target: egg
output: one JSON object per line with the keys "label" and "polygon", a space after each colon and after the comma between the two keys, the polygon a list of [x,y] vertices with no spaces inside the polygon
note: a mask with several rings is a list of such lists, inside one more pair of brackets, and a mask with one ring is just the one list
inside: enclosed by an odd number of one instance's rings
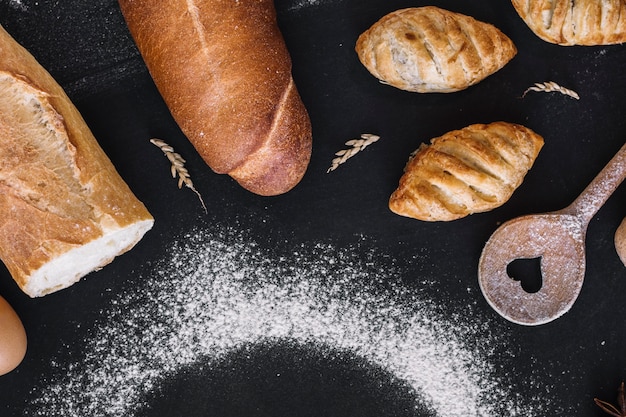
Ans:
{"label": "egg", "polygon": [[26,333],[22,323],[15,311],[7,301],[0,296],[0,375],[7,374],[18,366],[22,361],[26,353],[27,343]]}

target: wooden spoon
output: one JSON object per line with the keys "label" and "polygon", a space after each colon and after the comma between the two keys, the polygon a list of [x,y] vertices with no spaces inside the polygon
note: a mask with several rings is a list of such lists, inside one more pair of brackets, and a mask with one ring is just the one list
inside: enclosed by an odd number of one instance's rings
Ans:
{"label": "wooden spoon", "polygon": [[[516,218],[506,222],[499,227],[486,243],[480,259],[478,273],[480,288],[488,302],[501,316],[515,323],[526,325],[537,325],[549,322],[561,316],[569,310],[577,298],[582,286],[585,274],[585,239],[587,227],[592,218],[626,177],[626,143],[571,205],[561,210],[549,213],[528,215]],[[511,278],[507,272],[507,266],[516,259],[533,259],[540,258],[542,281],[541,288],[536,292],[530,293],[524,290],[519,282]]]}

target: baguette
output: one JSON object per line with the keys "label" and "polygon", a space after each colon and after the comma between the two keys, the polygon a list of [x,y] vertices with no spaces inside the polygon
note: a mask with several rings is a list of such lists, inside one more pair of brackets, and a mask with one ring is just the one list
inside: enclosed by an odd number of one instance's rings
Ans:
{"label": "baguette", "polygon": [[176,122],[207,164],[217,173],[229,175],[249,191],[262,195],[275,195],[287,192],[301,180],[310,161],[312,138],[310,119],[294,83],[291,72],[291,59],[277,23],[273,0],[118,0],[131,34],[157,87]]}
{"label": "baguette", "polygon": [[135,197],[98,144],[82,117],[63,90],[48,72],[0,26],[0,162],[0,258],[21,289],[31,297],[37,297],[68,287],[90,272],[106,265],[115,257],[132,248],[153,225],[153,218],[142,203]]}

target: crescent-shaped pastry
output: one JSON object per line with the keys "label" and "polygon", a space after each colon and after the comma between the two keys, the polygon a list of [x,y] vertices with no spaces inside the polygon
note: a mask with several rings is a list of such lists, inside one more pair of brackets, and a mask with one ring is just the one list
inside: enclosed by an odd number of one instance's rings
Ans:
{"label": "crescent-shaped pastry", "polygon": [[622,0],[512,0],[513,5],[520,16],[533,32],[540,38],[548,42],[564,46],[581,45],[587,46],[617,44],[626,42],[626,1]]}
{"label": "crescent-shaped pastry", "polygon": [[389,207],[394,213],[404,216],[426,221],[448,221],[458,219],[473,213],[488,211],[504,204],[523,181],[524,177],[533,164],[544,142],[543,138],[530,129],[520,125],[506,122],[495,122],[490,124],[474,124],[459,130],[452,131],[431,140],[431,145],[422,144],[407,165],[398,187],[390,197]]}
{"label": "crescent-shaped pastry", "polygon": [[370,73],[383,82],[403,90],[423,93],[434,92],[448,93],[462,90],[481,81],[500,69],[516,55],[517,49],[511,40],[493,25],[478,21],[471,17],[432,6],[398,10],[386,15],[358,37],[355,48],[360,60]]}

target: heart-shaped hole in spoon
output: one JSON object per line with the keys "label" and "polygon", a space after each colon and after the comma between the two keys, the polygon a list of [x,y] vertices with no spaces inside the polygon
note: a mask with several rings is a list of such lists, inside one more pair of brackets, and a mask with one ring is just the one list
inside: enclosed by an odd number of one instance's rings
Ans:
{"label": "heart-shaped hole in spoon", "polygon": [[538,292],[542,287],[543,283],[543,279],[541,271],[541,257],[537,257],[530,259],[524,259],[522,258],[514,260],[507,265],[507,273],[510,278],[516,281],[519,281],[523,290],[530,294]]}
{"label": "heart-shaped hole in spoon", "polygon": [[[490,305],[501,315],[512,322],[527,325],[540,325],[558,318],[569,310],[580,292],[585,276],[586,259],[585,252],[585,238],[587,226],[594,215],[626,177],[626,143],[575,200],[564,209],[552,212],[517,217],[502,224],[492,235],[487,242],[480,257],[478,274],[481,291]],[[518,259],[535,259],[541,257],[541,287],[534,293],[529,293],[508,275],[508,265]]]}

